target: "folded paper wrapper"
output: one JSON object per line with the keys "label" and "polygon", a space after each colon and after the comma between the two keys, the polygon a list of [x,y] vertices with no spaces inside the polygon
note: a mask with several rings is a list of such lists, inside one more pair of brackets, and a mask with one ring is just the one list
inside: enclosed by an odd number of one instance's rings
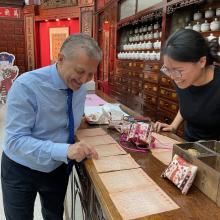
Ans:
{"label": "folded paper wrapper", "polygon": [[178,155],[174,155],[173,160],[162,174],[161,176],[164,178],[167,178],[172,182],[181,190],[182,194],[187,194],[187,193],[193,182],[195,178],[198,167],[186,161]]}
{"label": "folded paper wrapper", "polygon": [[115,121],[122,120],[124,116],[128,116],[128,114],[127,114],[121,110],[120,105],[121,104],[110,104],[108,103],[101,106],[86,106],[85,109],[85,116],[89,124],[109,124],[109,122],[110,120]]}

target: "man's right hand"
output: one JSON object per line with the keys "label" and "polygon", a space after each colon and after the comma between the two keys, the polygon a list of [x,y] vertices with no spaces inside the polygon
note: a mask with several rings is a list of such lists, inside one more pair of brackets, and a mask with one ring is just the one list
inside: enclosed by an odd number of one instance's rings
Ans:
{"label": "man's right hand", "polygon": [[74,144],[69,145],[68,151],[67,155],[68,159],[73,160],[77,160],[75,161],[79,162],[86,158],[91,158],[98,159],[98,154],[95,149],[87,144],[83,141],[81,141]]}

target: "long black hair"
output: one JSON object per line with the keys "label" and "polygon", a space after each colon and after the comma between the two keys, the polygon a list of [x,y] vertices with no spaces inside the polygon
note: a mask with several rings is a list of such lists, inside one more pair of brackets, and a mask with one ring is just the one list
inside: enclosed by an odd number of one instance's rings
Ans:
{"label": "long black hair", "polygon": [[184,62],[194,62],[192,63],[198,62],[201,57],[206,56],[206,66],[211,65],[215,62],[220,62],[220,58],[218,55],[219,50],[220,46],[217,38],[215,38],[209,42],[198,32],[188,29],[180,29],[174,33],[168,38],[164,47],[162,53],[177,61]]}

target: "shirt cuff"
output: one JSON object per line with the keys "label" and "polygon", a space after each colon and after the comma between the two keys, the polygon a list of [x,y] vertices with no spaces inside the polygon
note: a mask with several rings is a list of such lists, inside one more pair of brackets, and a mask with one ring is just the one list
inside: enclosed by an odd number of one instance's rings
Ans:
{"label": "shirt cuff", "polygon": [[53,146],[51,155],[54,160],[58,161],[62,161],[66,163],[67,165],[68,161],[67,158],[67,154],[69,146],[69,144],[65,144],[58,143],[54,144],[54,146]]}

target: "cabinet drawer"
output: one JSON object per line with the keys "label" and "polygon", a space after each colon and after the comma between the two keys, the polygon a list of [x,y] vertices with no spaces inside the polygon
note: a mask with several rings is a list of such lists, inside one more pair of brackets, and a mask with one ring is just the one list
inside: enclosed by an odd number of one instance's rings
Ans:
{"label": "cabinet drawer", "polygon": [[126,74],[125,70],[121,69],[116,69],[115,74],[115,75],[119,75]]}
{"label": "cabinet drawer", "polygon": [[163,87],[173,88],[174,90],[175,87],[172,79],[167,76],[163,74],[161,74],[160,77],[160,85],[165,86]]}
{"label": "cabinet drawer", "polygon": [[143,73],[140,73],[140,71],[138,72],[133,71],[131,74],[132,77],[137,78],[143,78]]}
{"label": "cabinet drawer", "polygon": [[159,98],[158,104],[159,102],[159,108],[162,109],[170,111],[176,113],[178,110],[178,104],[174,102]]}
{"label": "cabinet drawer", "polygon": [[173,90],[161,87],[159,89],[159,95],[171,100],[176,101],[178,100],[177,93]]}
{"label": "cabinet drawer", "polygon": [[155,94],[156,96],[158,89],[158,88],[157,84],[145,83],[144,84],[144,90],[145,92],[149,92]]}
{"label": "cabinet drawer", "polygon": [[158,83],[159,75],[158,73],[151,73],[145,72],[143,73],[144,75],[144,80],[148,81],[149,82]]}
{"label": "cabinet drawer", "polygon": [[121,68],[122,69],[127,67],[130,62],[128,61],[116,61],[116,66],[117,68]]}
{"label": "cabinet drawer", "polygon": [[121,85],[117,87],[117,89],[120,93],[124,94],[127,94],[128,90],[128,87],[124,85]]}
{"label": "cabinet drawer", "polygon": [[121,83],[122,82],[122,78],[118,76],[114,76],[113,78],[113,82],[116,83]]}
{"label": "cabinet drawer", "polygon": [[130,69],[125,71],[128,71],[125,73],[126,72],[122,73],[125,75],[123,75],[124,77],[139,78],[142,80],[143,80],[144,75],[145,74],[140,71],[133,71]]}
{"label": "cabinet drawer", "polygon": [[128,83],[129,80],[128,77],[126,77],[122,76],[121,79],[121,83]]}
{"label": "cabinet drawer", "polygon": [[157,105],[157,97],[153,95],[148,94],[144,93],[146,94],[143,94],[144,104],[147,105]]}
{"label": "cabinet drawer", "polygon": [[142,89],[142,81],[134,80],[131,81],[131,86],[134,87],[141,89]]}
{"label": "cabinet drawer", "polygon": [[144,62],[138,62],[136,65],[137,68],[142,69],[146,66],[145,65]]}
{"label": "cabinet drawer", "polygon": [[136,61],[130,61],[127,66],[128,68],[128,66],[133,69],[139,69],[137,70],[144,69],[145,66],[144,62]]}
{"label": "cabinet drawer", "polygon": [[128,88],[129,87],[125,85],[121,85],[121,90],[125,93],[127,93]]}
{"label": "cabinet drawer", "polygon": [[142,69],[146,72],[159,72],[160,68],[160,65],[155,63],[156,64],[145,64],[144,69]]}

